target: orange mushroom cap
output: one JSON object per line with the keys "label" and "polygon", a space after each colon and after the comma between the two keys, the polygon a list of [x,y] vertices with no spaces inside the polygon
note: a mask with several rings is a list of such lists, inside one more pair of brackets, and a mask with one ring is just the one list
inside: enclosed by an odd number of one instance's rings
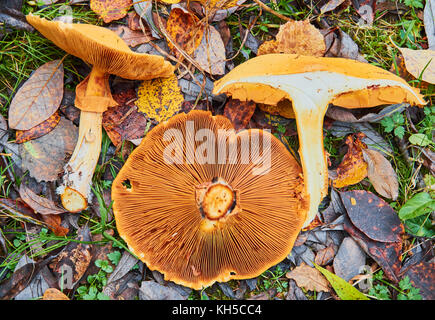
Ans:
{"label": "orange mushroom cap", "polygon": [[[256,130],[245,130],[236,134],[230,121],[224,116],[213,116],[208,111],[192,111],[187,114],[179,114],[153,128],[129,157],[114,181],[112,188],[113,209],[119,234],[127,243],[131,251],[151,269],[162,272],[166,279],[196,289],[218,282],[255,277],[284,259],[289,253],[305,219],[309,201],[304,196],[300,167],[282,143],[267,131]],[[203,129],[209,129],[215,137],[215,141],[207,134],[207,153],[225,145],[229,151],[235,143],[237,152],[230,157],[228,152],[224,161],[203,164],[199,161],[187,161],[190,155],[188,123],[193,123],[194,136]],[[261,142],[265,136],[270,139],[270,170],[255,175],[253,169],[259,162],[241,161],[244,154],[242,144],[251,141],[256,134]],[[169,164],[164,159],[164,153],[171,144],[182,152],[178,163]],[[182,139],[166,141],[165,133],[173,130],[180,132]],[[195,153],[206,143],[202,140],[194,142]],[[229,135],[219,135],[219,130],[231,130]]]}

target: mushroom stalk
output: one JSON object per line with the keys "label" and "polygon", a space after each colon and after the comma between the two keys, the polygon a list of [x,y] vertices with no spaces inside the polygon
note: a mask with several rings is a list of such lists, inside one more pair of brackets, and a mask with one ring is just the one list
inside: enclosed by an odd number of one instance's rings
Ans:
{"label": "mushroom stalk", "polygon": [[[62,204],[67,211],[74,212],[78,212],[87,208],[87,200],[90,193],[90,187],[94,171],[99,158],[102,140],[102,118],[103,114],[99,112],[90,112],[82,110],[80,114],[79,135],[75,149],[69,161],[65,167],[65,173],[63,180],[65,187],[61,195]],[[107,95],[105,81],[107,81],[107,75],[102,71],[94,67],[91,72],[86,90],[86,96],[99,97],[104,97]]]}

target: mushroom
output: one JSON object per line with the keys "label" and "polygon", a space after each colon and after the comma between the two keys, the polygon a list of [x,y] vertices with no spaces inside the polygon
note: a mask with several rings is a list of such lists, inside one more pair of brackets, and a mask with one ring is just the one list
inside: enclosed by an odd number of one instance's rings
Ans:
{"label": "mushroom", "polygon": [[317,214],[319,204],[328,191],[328,174],[326,157],[323,146],[323,119],[329,103],[346,108],[363,108],[402,102],[407,102],[413,105],[426,104],[417,89],[411,87],[402,79],[387,71],[369,64],[342,58],[311,57],[292,54],[269,54],[256,57],[245,62],[235,68],[222,78],[215,82],[213,93],[218,94],[224,93],[242,101],[251,100],[260,103],[275,105],[286,100],[290,100],[296,117],[300,148],[299,152],[301,160],[306,191],[310,198],[310,209],[304,227],[308,226]]}
{"label": "mushroom", "polygon": [[166,77],[172,75],[174,67],[160,56],[136,53],[130,50],[123,40],[109,29],[87,24],[75,24],[58,21],[50,21],[30,14],[26,16],[27,21],[46,37],[62,49],[92,65],[91,73],[76,87],[76,93],[75,106],[81,110],[78,140],[74,151],[65,169],[62,186],[58,190],[61,194],[61,200],[65,209],[71,212],[77,212],[84,210],[87,206],[93,174],[100,154],[102,138],[102,113],[109,107],[117,105],[112,97],[108,80],[111,73],[123,78],[134,80],[146,80],[159,77]]}
{"label": "mushroom", "polygon": [[[223,282],[233,279],[242,279],[255,277],[284,259],[289,253],[305,219],[309,204],[304,197],[300,166],[281,142],[267,131],[257,129],[245,130],[236,133],[229,119],[223,116],[212,116],[210,112],[194,110],[187,114],[181,113],[153,128],[129,157],[114,181],[112,187],[113,209],[118,232],[131,251],[152,270],[157,270],[164,274],[166,279],[198,290],[216,282]],[[206,154],[207,162],[201,157]],[[265,161],[269,155],[270,162]],[[245,149],[251,144],[250,150]]]}

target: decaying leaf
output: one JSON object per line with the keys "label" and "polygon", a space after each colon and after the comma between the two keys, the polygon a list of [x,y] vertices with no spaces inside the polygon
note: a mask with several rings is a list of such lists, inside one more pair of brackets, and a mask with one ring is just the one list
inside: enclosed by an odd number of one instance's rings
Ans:
{"label": "decaying leaf", "polygon": [[335,9],[341,5],[346,1],[347,3],[346,7],[349,5],[350,1],[342,0],[329,0],[328,2],[323,5],[320,9],[321,14],[331,11]]}
{"label": "decaying leaf", "polygon": [[406,48],[398,48],[402,54],[404,58],[407,71],[413,76],[417,79],[421,79],[426,82],[433,84],[435,84],[435,50],[414,50]]}
{"label": "decaying leaf", "polygon": [[251,118],[254,113],[256,107],[256,103],[252,101],[242,101],[235,99],[229,99],[224,109],[224,115],[231,120],[236,130],[244,129],[248,125]]}
{"label": "decaying leaf", "polygon": [[151,80],[147,80],[143,81],[138,90],[138,99],[135,103],[139,111],[145,114],[148,118],[156,120],[158,122],[166,121],[180,110],[183,100],[183,96],[178,85],[177,77],[173,74],[171,77],[165,78],[159,78]]}
{"label": "decaying leaf", "polygon": [[62,221],[61,216],[57,214],[44,214],[46,215],[41,215],[41,219],[45,222],[50,230],[57,236],[64,236],[68,234],[69,230],[68,228],[64,227],[61,225]]}
{"label": "decaying leaf", "polygon": [[29,205],[34,211],[43,215],[54,214],[60,214],[65,212],[65,210],[59,207],[52,201],[46,198],[39,196],[23,183],[21,183],[19,191],[21,199]]}
{"label": "decaying leaf", "polygon": [[60,120],[60,114],[57,110],[55,113],[46,120],[32,128],[28,130],[16,130],[16,139],[15,143],[19,143],[18,144],[38,138],[48,133],[54,129]]}
{"label": "decaying leaf", "polygon": [[310,24],[309,20],[305,20],[301,21],[290,21],[285,24],[280,26],[279,32],[276,36],[276,40],[267,41],[259,47],[257,55],[260,55],[272,53],[279,53],[300,54],[314,56],[323,56],[326,49],[324,38],[320,32],[314,26]]}
{"label": "decaying leaf", "polygon": [[180,8],[175,8],[171,10],[166,26],[167,31],[173,41],[168,41],[168,46],[177,58],[181,59],[182,55],[173,42],[189,55],[193,54],[196,48],[200,45],[204,30],[199,23],[199,19],[192,13],[187,12]]}
{"label": "decaying leaf", "polygon": [[226,56],[225,47],[222,39],[220,34],[213,26],[209,25],[207,29],[204,32],[203,36],[199,45],[196,49],[194,53],[194,59],[205,72],[215,75],[223,75],[225,72]]}
{"label": "decaying leaf", "polygon": [[384,117],[388,117],[397,112],[399,113],[403,111],[410,104],[403,103],[399,104],[394,104],[384,107],[379,110],[376,108],[371,108],[349,109],[332,105],[329,106],[326,113],[326,116],[334,120],[346,122],[356,122],[360,123],[365,122],[377,122],[384,118]]}
{"label": "decaying leaf", "polygon": [[118,20],[126,16],[129,9],[132,5],[133,1],[131,0],[90,0],[90,6],[91,10],[95,12],[100,18],[102,18],[105,23],[108,23],[115,20]]}
{"label": "decaying leaf", "polygon": [[53,181],[57,179],[59,174],[63,173],[63,167],[65,164],[68,156],[72,154],[78,137],[78,128],[73,125],[71,121],[61,118],[57,126],[49,133],[37,139],[32,140],[19,145],[21,157],[22,157],[22,165],[24,170],[29,170],[31,176],[35,178],[38,181]]}
{"label": "decaying leaf", "polygon": [[408,269],[404,276],[408,276],[413,286],[420,289],[419,293],[422,296],[423,300],[435,300],[435,262],[426,261],[422,261]]}
{"label": "decaying leaf", "polygon": [[146,43],[152,40],[153,40],[153,38],[150,33],[145,33],[141,31],[133,30],[126,26],[118,25],[113,31],[120,36],[129,47],[135,47],[141,44]]}
{"label": "decaying leaf", "polygon": [[55,288],[48,288],[44,293],[42,300],[70,300],[69,297],[59,290]]}
{"label": "decaying leaf", "polygon": [[360,140],[366,136],[362,132],[355,135],[351,135],[347,137],[345,142],[348,146],[348,150],[344,157],[342,161],[336,170],[337,176],[333,181],[333,187],[340,188],[358,183],[367,176],[367,164],[364,160],[362,151],[368,147]]}
{"label": "decaying leaf", "polygon": [[366,235],[366,236],[375,241],[386,242],[400,242],[404,229],[404,228],[398,216],[391,206],[382,199],[370,192],[363,190],[353,190],[355,191],[340,192],[340,196],[345,207],[348,216],[353,225]]}
{"label": "decaying leaf", "polygon": [[328,286],[328,282],[317,269],[309,266],[302,262],[300,266],[295,267],[292,271],[287,272],[286,276],[287,278],[295,280],[298,286],[306,289],[306,290],[319,292],[321,291],[328,292],[329,290]]}
{"label": "decaying leaf", "polygon": [[362,149],[363,157],[367,165],[367,175],[370,181],[375,189],[381,196],[394,200],[396,200],[398,196],[399,186],[398,182],[397,175],[391,164],[380,152],[374,150],[366,149]]}
{"label": "decaying leaf", "polygon": [[10,128],[21,130],[29,130],[49,118],[58,108],[61,102],[63,94],[63,78],[64,74],[63,65],[61,60],[54,60],[43,65],[36,70],[17,92],[14,97],[9,108],[8,120]]}

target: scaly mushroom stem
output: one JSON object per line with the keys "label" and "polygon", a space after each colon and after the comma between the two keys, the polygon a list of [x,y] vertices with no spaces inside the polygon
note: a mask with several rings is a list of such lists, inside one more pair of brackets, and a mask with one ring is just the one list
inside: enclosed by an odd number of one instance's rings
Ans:
{"label": "scaly mushroom stem", "polygon": [[[86,209],[88,201],[87,200],[90,194],[90,187],[93,175],[99,156],[101,150],[102,134],[102,118],[103,114],[100,112],[91,112],[82,110],[80,115],[79,136],[75,149],[68,163],[65,167],[65,174],[63,180],[65,187],[61,195],[62,204],[67,211],[74,212],[78,212]],[[107,93],[107,75],[102,71],[94,67],[91,72],[86,89],[86,96],[97,97],[106,97]]]}

